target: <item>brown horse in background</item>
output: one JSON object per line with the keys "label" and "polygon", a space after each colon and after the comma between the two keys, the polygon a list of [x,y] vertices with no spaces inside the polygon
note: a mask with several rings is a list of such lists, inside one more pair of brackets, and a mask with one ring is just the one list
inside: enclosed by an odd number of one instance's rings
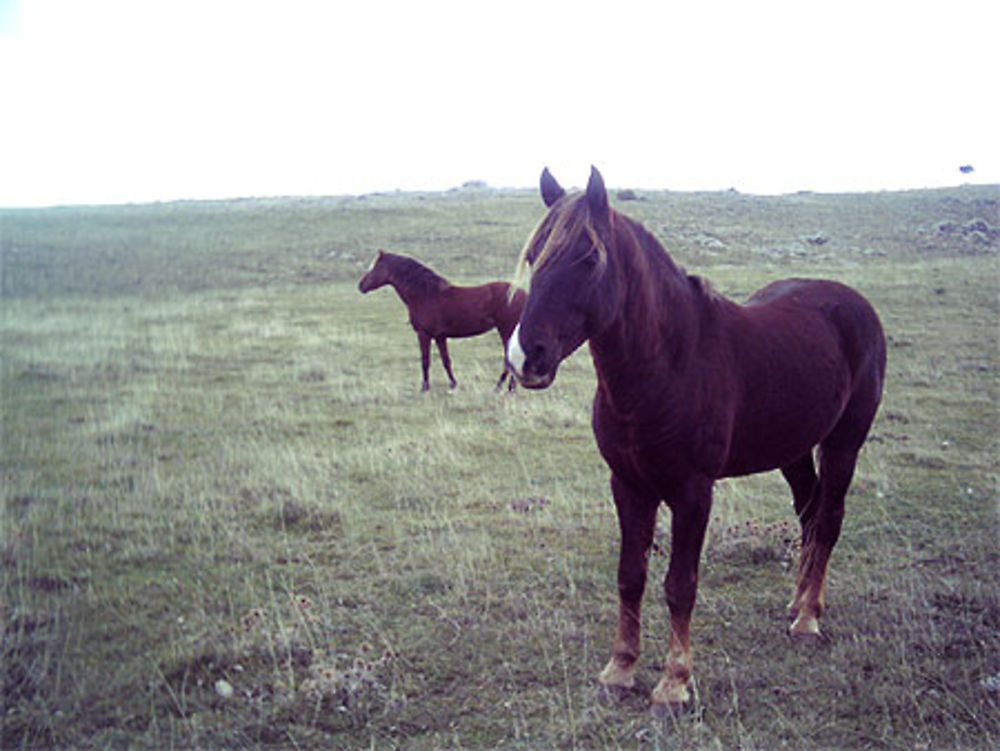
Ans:
{"label": "brown horse in background", "polygon": [[[611,485],[622,534],[618,572],[619,620],[611,657],[598,679],[606,688],[632,689],[640,646],[640,611],[658,509],[663,501],[671,510],[671,559],[664,586],[671,624],[669,655],[652,697],[654,711],[689,704],[692,667],[690,623],[697,587],[699,560],[711,508],[713,485],[716,479],[780,469],[790,486],[803,534],[796,593],[790,607],[792,636],[816,638],[824,606],[827,563],[840,533],[848,487],[883,391],[887,346],[874,308],[854,290],[833,281],[790,279],[770,284],[741,305],[726,300],[701,279],[689,276],[676,266],[660,243],[638,223],[610,209],[602,176],[594,169],[585,194],[567,195],[547,170],[542,173],[541,194],[550,210],[526,245],[520,265],[521,278],[530,274],[530,289],[522,318],[508,345],[508,358],[519,381],[528,388],[545,388],[553,382],[560,362],[588,340],[598,382],[593,408],[593,427],[600,451],[611,470]],[[818,474],[812,452],[818,446]]]}
{"label": "brown horse in background", "polygon": [[[420,347],[423,378],[422,391],[429,391],[430,342],[435,341],[452,389],[457,385],[452,369],[446,338],[477,336],[497,328],[505,351],[509,338],[519,319],[526,297],[524,292],[519,290],[512,294],[509,283],[499,281],[477,286],[455,286],[432,270],[412,258],[379,250],[371,268],[360,281],[359,289],[363,294],[388,284],[394,288],[408,309],[411,324],[417,334]],[[505,357],[503,369],[495,389],[500,390],[510,371]],[[515,389],[515,380],[510,378],[509,390]]]}

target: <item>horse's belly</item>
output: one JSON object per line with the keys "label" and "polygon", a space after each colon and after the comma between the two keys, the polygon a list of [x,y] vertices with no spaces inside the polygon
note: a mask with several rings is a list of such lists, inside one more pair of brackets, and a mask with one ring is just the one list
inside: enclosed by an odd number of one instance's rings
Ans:
{"label": "horse's belly", "polygon": [[476,317],[472,318],[440,313],[436,315],[425,315],[418,319],[413,321],[414,328],[426,332],[430,337],[460,338],[477,336],[487,332],[494,326],[493,321],[487,318]]}
{"label": "horse's belly", "polygon": [[745,423],[738,420],[735,424],[724,467],[721,476],[728,477],[747,475],[785,467],[802,457],[825,438],[837,423],[843,408],[843,398],[839,398],[822,408],[816,406],[810,410],[776,410],[771,418]]}
{"label": "horse's belly", "polygon": [[806,454],[819,442],[818,438],[815,442],[807,442],[789,447],[785,446],[770,448],[766,447],[751,454],[735,453],[728,458],[720,477],[737,477],[755,474],[781,468],[789,465]]}
{"label": "horse's belly", "polygon": [[668,422],[660,426],[632,426],[605,419],[595,421],[595,434],[600,452],[613,473],[632,485],[661,493],[683,478],[698,475],[715,479],[755,474],[787,466],[806,454],[828,434],[838,420],[840,409],[838,405],[825,410],[810,412],[808,417],[800,415],[794,420],[781,413],[756,423],[731,424],[727,421],[707,419],[693,423],[684,431],[674,431]]}

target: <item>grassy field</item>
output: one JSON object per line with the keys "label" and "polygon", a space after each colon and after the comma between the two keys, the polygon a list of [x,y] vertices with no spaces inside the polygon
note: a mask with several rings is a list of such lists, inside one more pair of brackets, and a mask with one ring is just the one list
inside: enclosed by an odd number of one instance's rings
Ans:
{"label": "grassy field", "polygon": [[647,601],[639,690],[616,703],[600,698],[593,680],[608,657],[616,616],[617,527],[603,466],[588,425],[594,374],[585,349],[565,364],[552,390],[494,394],[501,353],[496,335],[452,343],[458,389],[451,393],[435,355],[429,394],[421,395],[417,344],[400,301],[387,289],[362,298],[355,285],[378,247],[419,257],[457,283],[506,278],[543,207],[534,193],[479,190],[324,199],[291,199],[0,212],[2,391],[2,748],[401,748],[983,749],[1000,747],[1000,563],[997,497],[999,364],[998,189],[990,187],[868,195],[643,194],[616,207],[643,221],[685,266],[738,300],[768,281],[790,275],[832,277],[856,286],[873,301],[889,335],[889,378],[885,401],[859,466],[831,573],[825,642],[804,649],[784,635],[796,553],[790,495],[777,473],[719,483],[695,614],[696,704],[690,713],[663,723],[648,716],[648,696],[667,651],[667,620],[660,589],[670,542],[659,539]]}

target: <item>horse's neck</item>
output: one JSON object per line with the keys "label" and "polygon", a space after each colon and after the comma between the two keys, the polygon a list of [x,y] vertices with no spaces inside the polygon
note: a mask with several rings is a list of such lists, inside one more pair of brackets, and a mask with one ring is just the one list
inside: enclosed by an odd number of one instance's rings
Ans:
{"label": "horse's neck", "polygon": [[406,279],[403,275],[397,274],[389,274],[389,283],[396,291],[405,304],[409,306],[422,300],[428,295],[427,289],[423,284]]}
{"label": "horse's neck", "polygon": [[396,277],[390,277],[389,283],[395,290],[404,303],[409,306],[419,301],[424,296],[415,290],[413,286],[401,282]]}
{"label": "horse's neck", "polygon": [[590,340],[591,353],[600,382],[608,397],[623,411],[642,411],[645,400],[654,396],[651,391],[660,391],[655,397],[662,401],[663,391],[651,388],[653,383],[660,385],[672,382],[683,369],[699,335],[699,322],[697,292],[686,275],[665,255],[651,254],[648,260],[654,275],[652,284],[645,286],[643,276],[627,268],[622,276],[626,285],[622,308],[610,328]]}

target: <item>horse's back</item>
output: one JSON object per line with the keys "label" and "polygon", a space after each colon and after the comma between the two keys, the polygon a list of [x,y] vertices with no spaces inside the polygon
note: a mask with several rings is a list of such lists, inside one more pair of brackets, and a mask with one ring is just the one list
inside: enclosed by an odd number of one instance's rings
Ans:
{"label": "horse's back", "polygon": [[753,294],[745,303],[745,307],[750,308],[763,305],[783,304],[820,309],[843,304],[865,308],[874,312],[870,304],[859,292],[840,282],[823,279],[787,278],[770,283]]}
{"label": "horse's back", "polygon": [[852,288],[832,281],[791,279],[773,283],[758,292],[743,306],[733,306],[728,330],[737,401],[727,474],[745,474],[782,465],[807,449],[832,437],[843,443],[861,446],[881,398],[885,369],[885,340],[877,314],[867,300]]}
{"label": "horse's back", "polygon": [[434,336],[463,337],[480,335],[494,328],[498,328],[505,340],[518,321],[524,302],[523,292],[519,297],[510,295],[510,285],[505,282],[497,281],[473,286],[449,285],[434,298],[425,300],[421,306],[418,324]]}
{"label": "horse's back", "polygon": [[526,293],[520,289],[512,289],[512,285],[502,280],[488,283],[477,288],[486,292],[487,306],[490,311],[496,327],[500,332],[505,341],[519,321],[526,299]]}
{"label": "horse's back", "polygon": [[805,318],[813,318],[827,323],[838,334],[841,351],[854,373],[867,369],[881,378],[885,371],[886,348],[883,328],[876,312],[870,302],[856,290],[839,282],[828,280],[795,278],[774,282],[755,293],[743,307],[751,315],[756,313],[773,321],[775,325],[792,329],[806,326]]}

